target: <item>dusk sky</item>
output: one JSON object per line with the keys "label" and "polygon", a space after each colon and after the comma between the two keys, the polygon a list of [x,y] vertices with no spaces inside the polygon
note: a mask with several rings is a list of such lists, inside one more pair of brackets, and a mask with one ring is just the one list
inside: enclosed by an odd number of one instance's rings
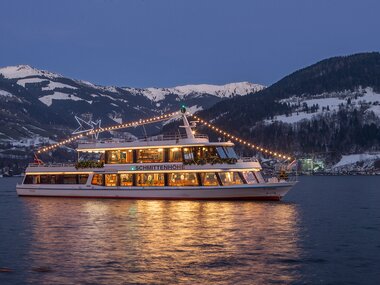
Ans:
{"label": "dusk sky", "polygon": [[0,66],[27,64],[71,77],[90,81],[96,84],[141,87],[169,87],[179,85],[204,83],[215,84],[244,81],[270,85],[289,73],[328,57],[370,51],[380,51],[379,22],[380,1],[238,1],[216,0],[187,1],[109,0],[44,1],[9,1],[0,1]]}

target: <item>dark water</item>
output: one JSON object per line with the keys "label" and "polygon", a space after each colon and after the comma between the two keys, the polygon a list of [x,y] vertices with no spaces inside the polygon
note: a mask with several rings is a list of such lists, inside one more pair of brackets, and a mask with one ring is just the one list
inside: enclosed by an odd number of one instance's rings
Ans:
{"label": "dark water", "polygon": [[17,198],[15,191],[16,178],[5,178],[0,180],[0,268],[9,268],[13,272],[0,272],[0,284],[257,284],[380,284],[380,177],[304,177],[282,202],[258,202],[152,201],[44,198]]}

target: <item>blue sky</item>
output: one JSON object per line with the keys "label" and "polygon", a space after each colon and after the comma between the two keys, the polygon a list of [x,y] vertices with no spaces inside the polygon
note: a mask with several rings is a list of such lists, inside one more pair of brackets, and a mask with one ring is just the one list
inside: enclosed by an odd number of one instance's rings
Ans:
{"label": "blue sky", "polygon": [[367,51],[380,51],[379,22],[380,1],[347,1],[267,0],[263,1],[217,0],[186,1],[176,0],[113,0],[35,1],[1,0],[0,5],[0,66],[28,64],[38,68],[57,72],[73,78],[87,80],[98,84],[140,87],[169,87],[178,85],[203,83],[218,84],[240,81],[247,81],[269,85],[295,70],[329,57]]}

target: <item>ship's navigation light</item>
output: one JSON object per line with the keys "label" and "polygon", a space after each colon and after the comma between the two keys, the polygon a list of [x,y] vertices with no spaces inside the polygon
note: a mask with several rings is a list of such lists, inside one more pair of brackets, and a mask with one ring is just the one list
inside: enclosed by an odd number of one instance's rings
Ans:
{"label": "ship's navigation light", "polygon": [[186,113],[186,106],[184,105],[182,105],[180,109],[181,113],[184,114]]}

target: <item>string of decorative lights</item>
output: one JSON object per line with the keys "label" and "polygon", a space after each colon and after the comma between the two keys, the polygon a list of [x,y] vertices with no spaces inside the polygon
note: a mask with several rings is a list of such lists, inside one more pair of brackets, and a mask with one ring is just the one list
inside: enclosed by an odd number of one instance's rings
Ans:
{"label": "string of decorative lights", "polygon": [[72,142],[83,137],[91,135],[96,133],[108,131],[112,131],[116,130],[130,127],[134,127],[161,121],[166,120],[171,117],[179,114],[179,110],[171,113],[165,114],[159,116],[153,117],[146,119],[141,119],[137,121],[121,124],[116,125],[108,127],[95,129],[89,131],[69,138],[49,146],[42,147],[36,151],[38,154],[50,151],[55,149],[61,146]]}
{"label": "string of decorative lights", "polygon": [[[178,115],[181,112],[177,111],[174,112],[158,116],[146,119],[141,119],[137,121],[121,124],[116,125],[108,127],[90,130],[86,132],[69,138],[52,145],[43,147],[37,150],[38,154],[50,151],[55,149],[66,144],[70,143],[83,137],[106,131],[111,131],[125,128],[134,127],[161,121],[166,120],[171,117]],[[186,114],[192,117],[215,132],[219,133],[236,142],[240,143],[253,149],[273,156],[282,159],[289,160],[293,159],[290,156],[270,150],[246,141],[225,131],[221,129],[216,127],[208,122],[193,114],[186,112]]]}
{"label": "string of decorative lights", "polygon": [[292,157],[289,156],[281,153],[276,152],[248,142],[221,129],[216,127],[208,122],[193,114],[189,113],[187,113],[187,114],[195,119],[202,124],[208,127],[212,130],[223,135],[232,140],[236,142],[240,143],[253,149],[270,155],[282,159],[288,160],[292,160]]}

